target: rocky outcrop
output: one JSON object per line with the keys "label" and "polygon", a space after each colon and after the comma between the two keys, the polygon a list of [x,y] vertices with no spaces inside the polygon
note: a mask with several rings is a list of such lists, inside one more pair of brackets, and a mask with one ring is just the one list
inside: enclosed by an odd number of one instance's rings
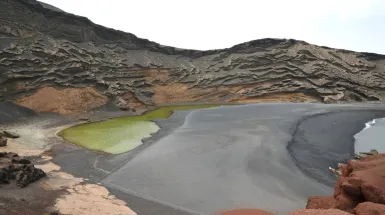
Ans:
{"label": "rocky outcrop", "polygon": [[11,131],[6,130],[4,131],[1,133],[0,132],[0,136],[3,136],[9,138],[19,138],[20,136],[18,133]]}
{"label": "rocky outcrop", "polygon": [[299,210],[292,213],[289,215],[349,215],[351,214],[337,209],[323,209],[325,210],[317,209],[305,209],[303,210]]}
{"label": "rocky outcrop", "polygon": [[[187,50],[164,46],[123,32],[96,25],[86,18],[63,12],[59,9],[40,4],[34,0],[15,0],[11,1],[0,1],[0,57],[0,99],[14,101],[38,111],[46,111],[45,102],[37,103],[26,102],[51,86],[58,91],[77,89],[92,88],[100,94],[124,109],[135,108],[167,103],[200,101],[205,102],[250,102],[281,100],[297,102],[310,101],[337,102],[342,101],[370,101],[385,100],[384,90],[385,56],[367,53],[359,53],[316,46],[302,41],[283,39],[262,39],[241,44],[227,49],[208,51]],[[93,105],[86,105],[70,111],[86,111],[104,103],[102,98]],[[92,97],[88,97],[73,105],[80,105],[84,103],[92,103]],[[56,101],[65,106],[69,96]],[[49,107],[49,110],[61,113],[69,111]]]}
{"label": "rocky outcrop", "polygon": [[7,145],[7,138],[3,136],[0,135],[0,147],[8,146]]}
{"label": "rocky outcrop", "polygon": [[365,157],[359,160],[351,160],[346,164],[340,164],[341,174],[335,186],[334,195],[331,197],[310,197],[307,206],[308,209],[339,209],[356,215],[377,214],[385,214],[385,154],[377,154]]}
{"label": "rocky outcrop", "polygon": [[378,204],[370,202],[366,202],[358,204],[356,208],[355,209],[355,214],[358,215],[380,215],[385,214],[385,205],[383,204]]}
{"label": "rocky outcrop", "polygon": [[40,169],[34,167],[34,166],[28,159],[21,157],[14,153],[0,152],[0,184],[8,184],[12,180],[16,181],[17,186],[24,187],[46,176],[46,174]]}
{"label": "rocky outcrop", "polygon": [[334,197],[332,196],[313,196],[308,199],[308,200],[306,208],[309,209],[327,209],[334,208],[335,203],[336,201]]}

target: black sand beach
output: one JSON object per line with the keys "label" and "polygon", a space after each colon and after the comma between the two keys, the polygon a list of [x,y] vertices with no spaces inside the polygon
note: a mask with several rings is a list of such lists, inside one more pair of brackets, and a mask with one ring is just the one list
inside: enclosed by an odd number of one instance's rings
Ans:
{"label": "black sand beach", "polygon": [[[385,116],[385,110],[381,110],[381,106],[373,104],[335,105],[313,104],[295,104],[274,103],[268,104],[241,105],[241,106],[178,112],[168,119],[155,121],[162,129],[151,137],[144,140],[144,144],[136,150],[120,155],[109,155],[105,153],[95,152],[73,145],[52,137],[45,141],[56,144],[50,151],[54,158],[54,162],[61,166],[62,171],[68,172],[77,177],[89,179],[86,183],[101,183],[107,187],[112,194],[127,202],[129,207],[141,215],[166,214],[174,215],[203,214],[210,214],[227,209],[245,207],[260,208],[282,214],[305,206],[307,198],[312,195],[330,195],[335,177],[326,169],[350,158],[353,152],[354,140],[353,135],[360,131],[370,119]],[[280,202],[281,207],[277,209],[276,202]]]}
{"label": "black sand beach", "polygon": [[[278,104],[257,104],[250,105],[193,111],[187,118],[183,126],[167,136],[161,138],[138,154],[129,162],[103,180],[106,186],[123,191],[129,195],[138,195],[174,206],[196,214],[211,214],[219,210],[241,207],[256,207],[282,214],[304,207],[308,196],[313,195],[329,195],[332,191],[331,182],[335,181],[335,177],[328,171],[328,166],[335,166],[337,162],[346,160],[352,155],[353,141],[352,136],[357,132],[374,116],[381,116],[385,112],[374,110],[377,106],[367,105]],[[271,202],[282,202],[282,207],[277,210]],[[326,157],[318,160],[307,156],[313,154]],[[340,125],[339,129],[329,129],[335,122]],[[304,132],[307,139],[299,139]],[[307,123],[314,117],[317,122]],[[132,203],[131,207],[135,210],[136,206]],[[311,138],[308,134],[314,134]]]}
{"label": "black sand beach", "polygon": [[335,182],[335,177],[330,174],[327,167],[336,167],[338,163],[344,163],[353,157],[354,153],[354,142],[355,140],[353,136],[359,132],[364,128],[366,123],[373,119],[385,117],[385,112],[378,110],[341,110],[324,114],[320,114],[304,118],[297,123],[293,136],[288,146],[289,151],[299,168],[308,175],[332,187]]}
{"label": "black sand beach", "polygon": [[24,120],[28,119],[28,118],[37,116],[37,114],[33,111],[31,109],[19,106],[12,103],[4,102],[0,102],[0,125],[5,124],[12,123],[17,121]]}

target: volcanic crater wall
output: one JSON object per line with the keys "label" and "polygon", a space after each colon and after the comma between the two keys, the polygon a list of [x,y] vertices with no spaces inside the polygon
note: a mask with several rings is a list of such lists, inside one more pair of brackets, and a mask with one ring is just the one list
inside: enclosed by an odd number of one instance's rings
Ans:
{"label": "volcanic crater wall", "polygon": [[[385,56],[368,53],[359,53],[316,46],[302,41],[279,39],[262,39],[240,44],[228,49],[207,51],[184,50],[160,45],[151,41],[139,38],[134,35],[97,25],[87,19],[57,10],[52,10],[34,0],[0,0],[0,100],[12,101],[38,111],[49,111],[63,113],[88,111],[104,104],[109,100],[124,109],[183,102],[216,102],[305,101],[337,102],[342,101],[385,101]],[[69,101],[72,108],[58,108]]]}

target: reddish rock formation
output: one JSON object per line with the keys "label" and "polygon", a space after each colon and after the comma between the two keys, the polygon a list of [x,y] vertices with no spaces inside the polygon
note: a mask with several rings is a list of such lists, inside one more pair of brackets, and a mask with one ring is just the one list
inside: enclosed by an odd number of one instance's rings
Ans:
{"label": "reddish rock formation", "polygon": [[385,214],[385,205],[381,204],[378,204],[370,202],[363,202],[365,203],[360,203],[355,209],[355,214],[358,215],[381,215]]}
{"label": "reddish rock formation", "polygon": [[332,196],[312,196],[314,197],[310,197],[308,200],[306,208],[309,209],[327,209],[334,208],[335,202],[336,201],[334,197]]}
{"label": "reddish rock formation", "polygon": [[350,215],[349,213],[336,209],[324,209],[326,210],[318,209],[305,209],[303,210],[299,210],[292,213],[289,215]]}
{"label": "reddish rock formation", "polygon": [[[310,197],[307,204],[307,209],[332,209],[333,208],[342,210],[353,214],[362,215],[385,214],[385,154],[379,154],[366,157],[359,160],[351,160],[345,164],[339,165],[342,175],[335,184],[334,195],[329,197]],[[295,214],[309,214],[299,212]],[[325,210],[324,214],[328,214]]]}

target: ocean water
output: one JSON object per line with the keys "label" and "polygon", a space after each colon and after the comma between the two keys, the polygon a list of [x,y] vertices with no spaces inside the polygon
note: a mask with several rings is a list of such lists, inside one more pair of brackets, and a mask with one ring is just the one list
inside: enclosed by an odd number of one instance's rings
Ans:
{"label": "ocean water", "polygon": [[377,119],[373,119],[372,121],[368,122],[365,124],[365,128],[354,136],[355,140],[355,151],[356,153],[363,152],[368,152],[373,149],[375,149],[379,152],[381,153],[385,153],[385,118],[381,118]]}

